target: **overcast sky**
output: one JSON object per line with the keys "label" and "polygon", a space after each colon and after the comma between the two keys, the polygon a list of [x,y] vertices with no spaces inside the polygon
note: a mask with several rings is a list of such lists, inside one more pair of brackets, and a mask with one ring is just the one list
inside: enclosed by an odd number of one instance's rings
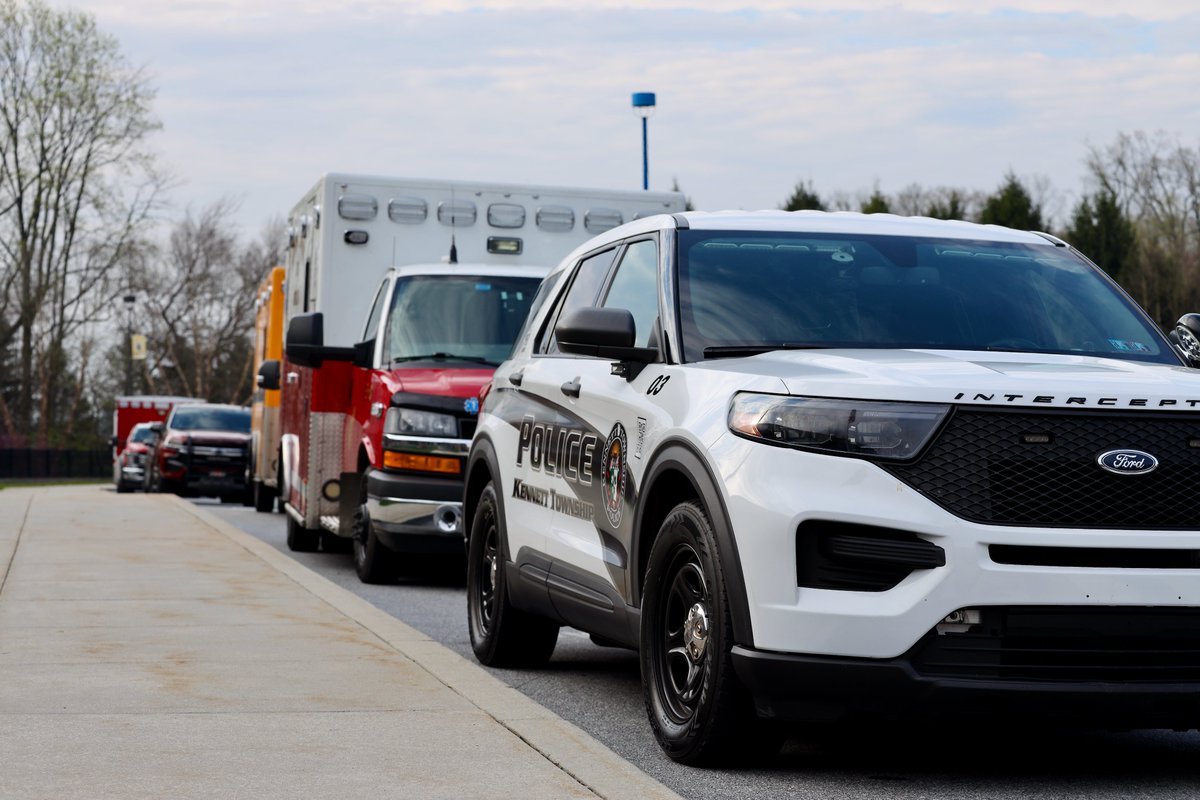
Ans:
{"label": "overcast sky", "polygon": [[656,92],[659,106],[649,122],[651,189],[668,190],[674,178],[701,209],[778,207],[799,180],[810,180],[821,195],[898,191],[911,183],[993,190],[1009,169],[1024,179],[1045,178],[1056,189],[1059,222],[1085,185],[1087,148],[1109,144],[1119,132],[1163,130],[1191,146],[1200,145],[1200,2],[1190,0],[666,0],[160,0],[51,0],[56,5],[90,11],[135,65],[145,66],[157,91],[156,111],[164,126],[153,142],[182,183],[171,195],[178,209],[201,206],[226,195],[241,202],[237,222],[245,235],[255,235],[272,215],[283,216],[324,171],[633,189],[641,188],[641,125],[630,109],[631,92]]}

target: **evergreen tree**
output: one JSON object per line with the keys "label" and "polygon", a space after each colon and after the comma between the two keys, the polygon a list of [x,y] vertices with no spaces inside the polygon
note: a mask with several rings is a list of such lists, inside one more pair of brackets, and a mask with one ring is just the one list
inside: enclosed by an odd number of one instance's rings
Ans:
{"label": "evergreen tree", "polygon": [[997,224],[1021,230],[1044,230],[1046,226],[1043,219],[1040,206],[1034,203],[1029,193],[1013,173],[1009,172],[1000,188],[996,192],[985,199],[978,221],[985,224]]}
{"label": "evergreen tree", "polygon": [[966,205],[962,194],[957,190],[950,190],[944,198],[934,199],[929,203],[924,212],[925,216],[938,219],[949,220],[964,220],[967,216]]}
{"label": "evergreen tree", "polygon": [[1071,226],[1065,234],[1072,244],[1091,259],[1115,280],[1120,280],[1122,270],[1131,260],[1136,242],[1134,224],[1123,212],[1114,193],[1107,190],[1102,190],[1091,196],[1084,196],[1074,211]]}
{"label": "evergreen tree", "polygon": [[873,192],[867,200],[861,203],[860,208],[861,212],[865,214],[876,213],[890,213],[890,205],[888,200],[876,186]]}
{"label": "evergreen tree", "polygon": [[809,210],[825,210],[825,206],[809,182],[798,182],[791,196],[784,203],[781,209],[786,211]]}

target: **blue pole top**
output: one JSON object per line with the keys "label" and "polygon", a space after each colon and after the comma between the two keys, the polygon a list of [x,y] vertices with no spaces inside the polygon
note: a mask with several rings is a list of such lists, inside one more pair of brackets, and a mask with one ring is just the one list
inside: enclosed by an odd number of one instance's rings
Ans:
{"label": "blue pole top", "polygon": [[655,93],[649,92],[632,93],[632,106],[635,108],[654,107],[656,103]]}

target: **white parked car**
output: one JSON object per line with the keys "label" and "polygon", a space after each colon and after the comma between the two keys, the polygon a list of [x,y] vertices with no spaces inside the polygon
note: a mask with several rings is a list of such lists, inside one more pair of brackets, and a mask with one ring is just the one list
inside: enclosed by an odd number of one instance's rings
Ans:
{"label": "white parked car", "polygon": [[1186,315],[1168,339],[1123,291],[1067,244],[1049,235],[965,223],[846,213],[727,212],[662,215],[625,224],[584,244],[548,276],[511,357],[497,369],[468,458],[465,502],[470,635],[479,660],[497,666],[547,660],[563,623],[640,652],[647,708],[657,739],[672,758],[689,764],[711,761],[754,739],[756,720],[850,721],[873,717],[1028,714],[1121,727],[1194,727],[1200,724],[1200,371],[1199,316]]}

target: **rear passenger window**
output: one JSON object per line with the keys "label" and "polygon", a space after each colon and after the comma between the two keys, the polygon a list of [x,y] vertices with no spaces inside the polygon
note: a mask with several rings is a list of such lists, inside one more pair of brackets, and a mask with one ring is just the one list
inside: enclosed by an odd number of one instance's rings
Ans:
{"label": "rear passenger window", "polygon": [[595,305],[600,290],[616,252],[615,247],[583,259],[576,270],[572,282],[558,308],[549,317],[548,327],[544,332],[537,352],[548,353],[558,353],[559,349],[553,333],[554,326],[563,314],[579,307]]}

